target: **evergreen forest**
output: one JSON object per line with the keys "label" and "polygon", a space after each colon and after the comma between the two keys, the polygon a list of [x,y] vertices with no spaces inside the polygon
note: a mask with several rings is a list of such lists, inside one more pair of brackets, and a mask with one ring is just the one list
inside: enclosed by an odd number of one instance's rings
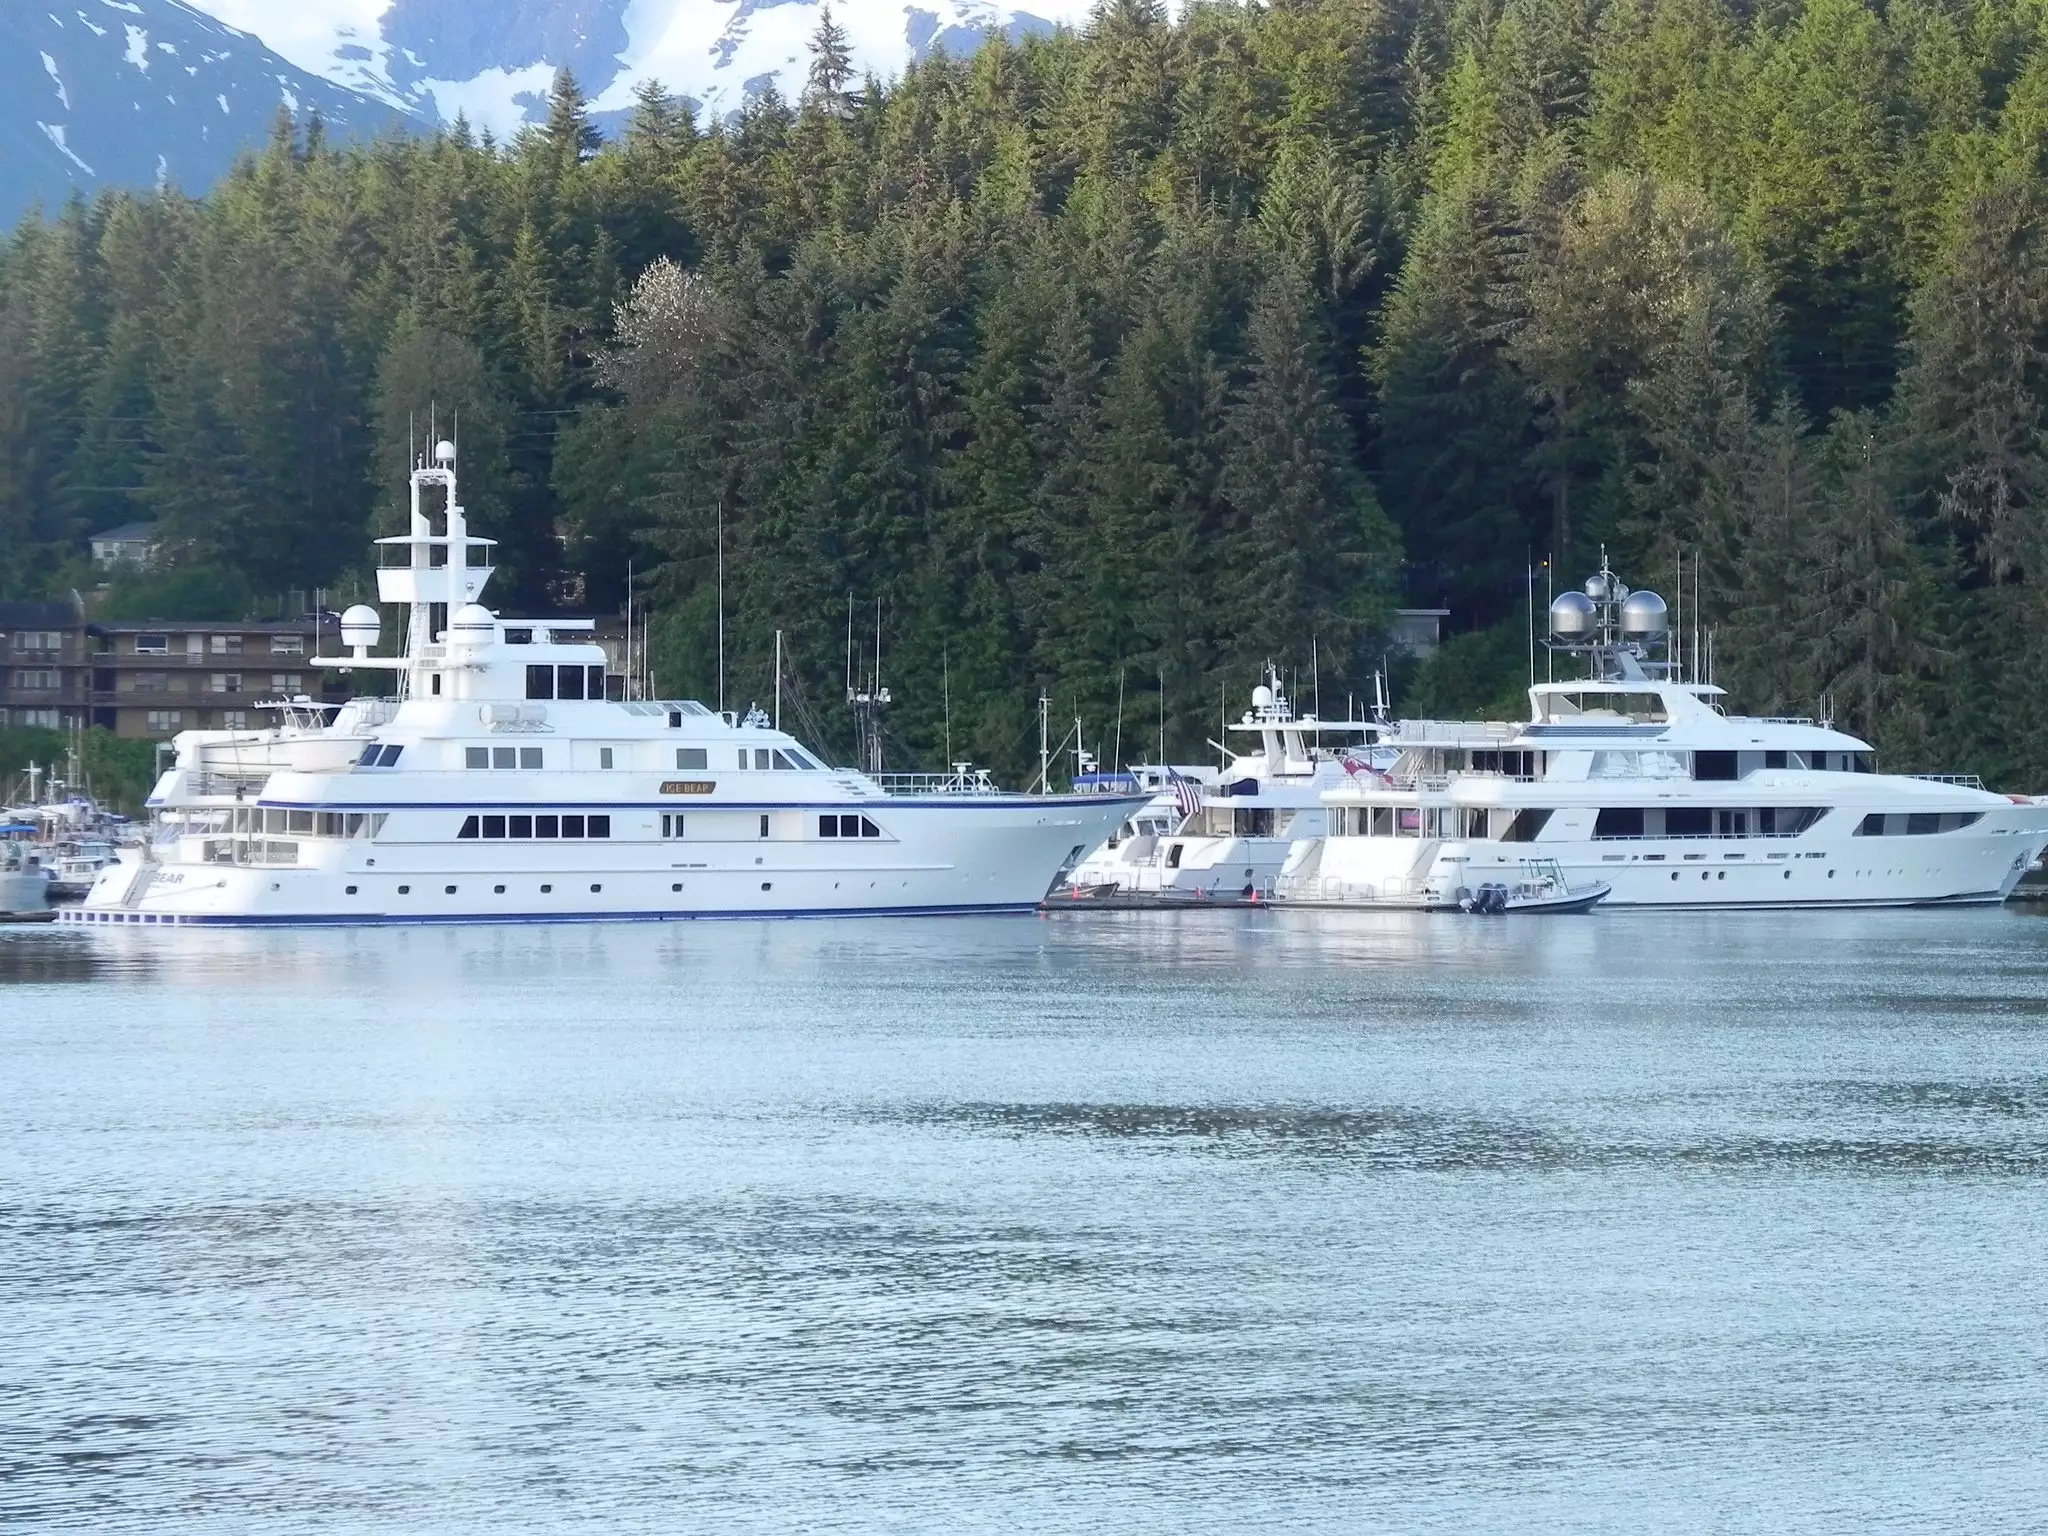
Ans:
{"label": "evergreen forest", "polygon": [[91,584],[89,533],[153,518],[166,568],[116,585],[107,602],[136,616],[232,617],[296,588],[338,605],[367,590],[370,537],[399,527],[409,443],[457,418],[471,526],[503,542],[493,603],[507,611],[607,613],[645,610],[660,693],[715,698],[722,635],[728,705],[768,699],[776,632],[829,751],[847,756],[846,656],[891,687],[896,765],[969,757],[1019,779],[1036,760],[1039,693],[1103,755],[1198,757],[1271,659],[1327,717],[1370,687],[1396,606],[1447,607],[1453,639],[1427,664],[1396,667],[1397,711],[1521,710],[1530,588],[1577,584],[1607,552],[1624,580],[1686,597],[1739,708],[1828,717],[1880,746],[1886,767],[1979,772],[2003,789],[2048,789],[2048,13],[2036,0],[1196,0],[1171,17],[1153,0],[1105,0],[1083,30],[918,62],[892,83],[854,78],[842,34],[824,17],[799,101],[766,92],[730,121],[701,121],[651,81],[615,140],[599,139],[573,78],[557,78],[546,121],[503,143],[467,129],[349,145],[291,118],[208,195],[114,193],[29,217],[0,248],[0,597],[40,597]]}

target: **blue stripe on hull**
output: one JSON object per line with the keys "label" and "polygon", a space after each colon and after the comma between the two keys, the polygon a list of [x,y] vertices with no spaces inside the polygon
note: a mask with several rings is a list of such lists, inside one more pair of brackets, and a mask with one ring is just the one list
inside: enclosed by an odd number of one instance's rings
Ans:
{"label": "blue stripe on hull", "polygon": [[647,911],[418,915],[396,914],[356,915],[346,914],[214,915],[115,910],[76,910],[67,918],[71,925],[98,926],[321,927],[424,925],[488,925],[606,921],[623,922],[758,920],[1019,914],[1035,912],[1036,902],[899,907],[697,911]]}

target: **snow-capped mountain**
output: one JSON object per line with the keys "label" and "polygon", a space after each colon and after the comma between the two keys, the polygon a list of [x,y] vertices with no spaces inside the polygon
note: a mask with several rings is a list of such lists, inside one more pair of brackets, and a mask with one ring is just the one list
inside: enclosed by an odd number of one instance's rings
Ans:
{"label": "snow-capped mountain", "polygon": [[290,63],[259,41],[178,0],[0,0],[0,207],[0,220],[11,221],[39,199],[52,214],[76,188],[89,195],[103,183],[144,187],[167,181],[196,192],[210,186],[245,145],[264,142],[280,103],[302,112],[317,109],[337,134],[372,132],[406,106],[397,93],[371,98]]}
{"label": "snow-capped mountain", "polygon": [[[220,20],[254,34],[302,69],[394,105],[452,121],[458,113],[504,137],[537,118],[555,69],[572,69],[600,114],[625,111],[637,82],[653,77],[715,116],[736,110],[772,80],[789,99],[799,95],[808,64],[807,45],[818,24],[819,0],[193,0]],[[888,78],[938,46],[958,54],[972,51],[990,29],[1018,35],[1084,19],[1087,0],[1029,0],[1029,12],[997,0],[835,0],[832,14],[848,35],[857,70]]]}

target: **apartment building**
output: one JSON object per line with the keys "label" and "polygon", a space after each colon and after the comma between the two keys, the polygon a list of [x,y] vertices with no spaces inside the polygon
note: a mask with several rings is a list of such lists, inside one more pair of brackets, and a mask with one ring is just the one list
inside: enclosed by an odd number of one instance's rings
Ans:
{"label": "apartment building", "polygon": [[90,647],[81,602],[11,602],[0,602],[0,724],[65,729],[82,723],[90,706]]}
{"label": "apartment building", "polygon": [[334,674],[323,674],[306,664],[319,649],[322,632],[336,645],[339,633],[331,617],[322,625],[311,616],[298,620],[236,622],[109,621],[90,626],[97,645],[92,657],[92,722],[127,738],[166,738],[186,729],[246,729],[270,723],[271,717],[255,708],[257,702],[302,696],[337,702],[348,697],[348,683]]}

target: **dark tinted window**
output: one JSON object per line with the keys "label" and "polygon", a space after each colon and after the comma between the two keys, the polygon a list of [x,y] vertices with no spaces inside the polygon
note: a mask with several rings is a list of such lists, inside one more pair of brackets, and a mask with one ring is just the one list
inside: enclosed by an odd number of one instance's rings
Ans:
{"label": "dark tinted window", "polygon": [[1939,815],[1932,813],[1914,813],[1908,815],[1906,830],[1909,835],[1931,835],[1939,830]]}
{"label": "dark tinted window", "polygon": [[[1501,840],[1507,842],[1531,842],[1535,840],[1553,813],[1551,809],[1525,808],[1515,813],[1501,835]],[[1375,833],[1379,835],[1390,835],[1392,828],[1375,825]]]}
{"label": "dark tinted window", "polygon": [[529,815],[511,815],[509,819],[509,835],[514,838],[531,838],[533,834],[533,817]]}
{"label": "dark tinted window", "polygon": [[366,745],[359,757],[358,764],[362,766],[376,766],[381,750],[381,743],[373,741]]}
{"label": "dark tinted window", "polygon": [[1597,812],[1595,838],[1636,838],[1644,835],[1644,814],[1642,808],[1604,808]]}
{"label": "dark tinted window", "polygon": [[1771,769],[1782,769],[1787,766],[1786,753],[1781,751],[1765,751],[1765,767]]}
{"label": "dark tinted window", "polygon": [[1731,781],[1737,778],[1736,753],[1729,751],[1702,751],[1694,754],[1694,779],[1701,781]]}
{"label": "dark tinted window", "polygon": [[404,749],[399,745],[390,745],[383,749],[380,760],[380,766],[388,767],[395,765]]}
{"label": "dark tinted window", "polygon": [[860,836],[867,838],[878,838],[882,835],[879,828],[865,817],[858,818]]}
{"label": "dark tinted window", "polygon": [[479,817],[472,815],[466,818],[458,834],[459,839],[476,839],[479,834]]}
{"label": "dark tinted window", "polygon": [[560,819],[554,815],[537,815],[535,819],[535,838],[557,838],[560,834]]}
{"label": "dark tinted window", "polygon": [[482,828],[482,836],[487,839],[500,839],[506,836],[506,818],[502,815],[485,815],[481,818]]}
{"label": "dark tinted window", "polygon": [[604,666],[600,664],[587,667],[587,679],[586,696],[592,699],[602,699],[606,697],[605,674]]}
{"label": "dark tinted window", "polygon": [[515,644],[522,645],[532,643],[533,631],[529,628],[508,628],[503,632],[506,644]]}
{"label": "dark tinted window", "polygon": [[609,816],[592,815],[587,818],[587,836],[591,838],[608,838],[610,834],[610,820]]}
{"label": "dark tinted window", "polygon": [[530,700],[545,700],[554,698],[554,668],[545,664],[531,664],[526,667],[526,697]]}
{"label": "dark tinted window", "polygon": [[584,836],[584,817],[577,815],[564,815],[561,819],[561,837],[566,838],[580,838]]}
{"label": "dark tinted window", "polygon": [[584,669],[580,666],[563,665],[557,668],[557,697],[564,700],[581,700],[584,696]]}
{"label": "dark tinted window", "polygon": [[1712,834],[1712,808],[1689,808],[1668,808],[1665,813],[1665,832],[1667,836],[1699,836]]}
{"label": "dark tinted window", "polygon": [[836,838],[838,834],[838,816],[834,815],[820,815],[819,820],[819,834],[821,838]]}
{"label": "dark tinted window", "polygon": [[1854,836],[1884,836],[1884,816],[1880,813],[1872,813],[1865,816],[1856,829]]}

